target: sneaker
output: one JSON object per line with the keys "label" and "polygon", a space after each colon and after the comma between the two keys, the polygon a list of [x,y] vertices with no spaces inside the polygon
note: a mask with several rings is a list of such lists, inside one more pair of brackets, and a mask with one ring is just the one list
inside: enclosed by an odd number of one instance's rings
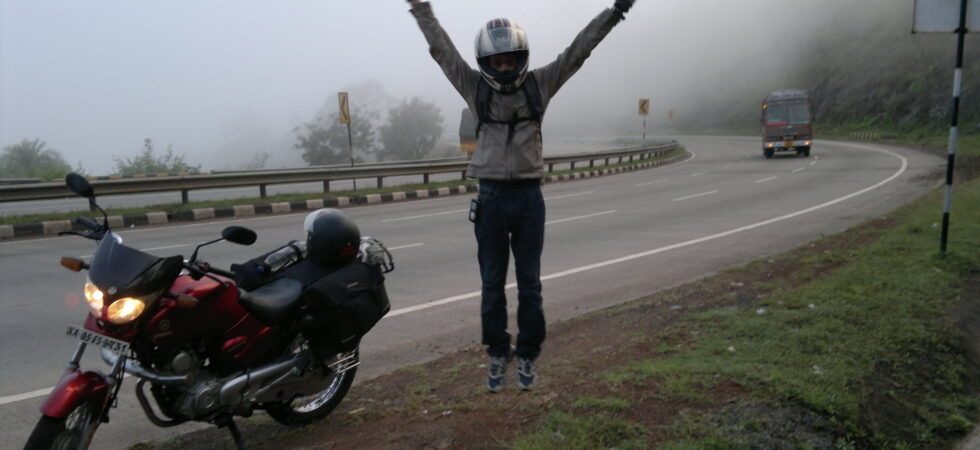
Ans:
{"label": "sneaker", "polygon": [[536,375],[535,370],[535,365],[533,361],[518,356],[517,369],[517,384],[518,388],[524,391],[527,391],[531,390],[534,384]]}
{"label": "sneaker", "polygon": [[487,387],[490,392],[494,393],[498,393],[503,390],[507,366],[513,357],[513,353],[511,351],[507,356],[497,357],[491,356],[488,366],[488,376]]}

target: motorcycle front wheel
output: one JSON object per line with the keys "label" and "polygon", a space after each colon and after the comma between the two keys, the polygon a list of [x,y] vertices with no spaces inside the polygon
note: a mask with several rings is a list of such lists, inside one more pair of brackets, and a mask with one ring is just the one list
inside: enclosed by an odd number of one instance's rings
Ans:
{"label": "motorcycle front wheel", "polygon": [[25,445],[25,450],[69,449],[86,449],[89,445],[100,420],[98,402],[86,402],[78,405],[63,419],[54,418],[42,415]]}
{"label": "motorcycle front wheel", "polygon": [[[324,389],[309,395],[295,397],[287,402],[279,402],[265,405],[266,412],[276,421],[285,425],[305,425],[322,419],[335,409],[341,402],[346,395],[356,375],[357,367],[355,366],[340,373],[328,372],[322,381]],[[323,361],[325,367],[333,361]],[[357,350],[353,352],[356,358]],[[328,369],[318,369],[326,371]]]}

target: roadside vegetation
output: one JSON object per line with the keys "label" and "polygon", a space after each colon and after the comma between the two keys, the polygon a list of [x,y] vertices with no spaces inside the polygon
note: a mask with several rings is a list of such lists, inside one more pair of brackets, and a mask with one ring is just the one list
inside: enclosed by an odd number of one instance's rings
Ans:
{"label": "roadside vegetation", "polygon": [[[394,185],[381,188],[363,188],[356,190],[342,190],[325,193],[303,193],[270,195],[265,198],[241,198],[210,201],[196,201],[186,204],[172,203],[130,208],[111,208],[107,210],[109,216],[140,214],[155,212],[165,212],[171,216],[180,210],[224,207],[247,204],[263,204],[333,198],[397,192],[401,191],[405,192],[476,184],[474,179],[441,182]],[[0,225],[8,225],[24,223],[37,223],[56,220],[72,220],[86,211],[69,211],[37,214],[0,216]],[[551,176],[627,167],[644,163],[649,163],[677,156],[685,152],[682,147],[669,154],[659,157],[613,164],[548,172],[545,176]]]}

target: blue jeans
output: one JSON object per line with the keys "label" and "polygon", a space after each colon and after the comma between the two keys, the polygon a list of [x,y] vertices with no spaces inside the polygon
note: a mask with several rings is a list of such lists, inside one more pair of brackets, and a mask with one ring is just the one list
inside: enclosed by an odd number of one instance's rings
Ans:
{"label": "blue jeans", "polygon": [[540,263],[544,240],[545,207],[539,180],[518,183],[481,180],[478,198],[480,203],[475,225],[475,233],[478,245],[478,257],[482,281],[482,340],[490,356],[506,356],[510,350],[511,336],[507,331],[508,318],[506,308],[505,286],[510,252],[514,254],[518,293],[518,331],[516,355],[533,361],[539,354],[546,334],[541,292]]}

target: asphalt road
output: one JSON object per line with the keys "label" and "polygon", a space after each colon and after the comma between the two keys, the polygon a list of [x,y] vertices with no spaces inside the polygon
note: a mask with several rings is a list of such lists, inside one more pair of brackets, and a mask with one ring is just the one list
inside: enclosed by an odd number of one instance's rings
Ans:
{"label": "asphalt road", "polygon": [[[885,213],[940,185],[943,159],[909,150],[872,145],[817,141],[809,158],[785,156],[764,160],[758,138],[683,137],[679,140],[693,156],[683,163],[619,175],[548,185],[544,187],[547,209],[546,240],[542,266],[545,308],[550,323],[643,296],[742,263],[785,250]],[[347,209],[364,234],[379,237],[392,250],[397,267],[387,280],[393,311],[363,340],[361,380],[479,342],[479,279],[474,238],[466,216],[469,195]],[[61,255],[86,256],[93,252],[89,240],[65,237],[0,242],[0,372],[0,448],[21,448],[36,421],[43,395],[57,380],[75,344],[62,336],[65,324],[80,324],[88,310],[79,299],[84,276],[64,270],[56,263]],[[134,229],[121,232],[127,243],[157,255],[190,254],[194,244],[216,237],[224,226],[232,224],[249,226],[259,233],[259,240],[251,249],[224,243],[205,248],[201,257],[223,267],[302,236],[302,214],[287,215]],[[195,424],[160,430],[149,424],[135,402],[131,382],[124,384],[119,409],[112,413],[112,421],[100,428],[92,448],[121,449],[135,442],[189,431]],[[91,351],[84,364],[102,369],[106,368]],[[546,376],[549,356],[546,341],[540,370]]]}

